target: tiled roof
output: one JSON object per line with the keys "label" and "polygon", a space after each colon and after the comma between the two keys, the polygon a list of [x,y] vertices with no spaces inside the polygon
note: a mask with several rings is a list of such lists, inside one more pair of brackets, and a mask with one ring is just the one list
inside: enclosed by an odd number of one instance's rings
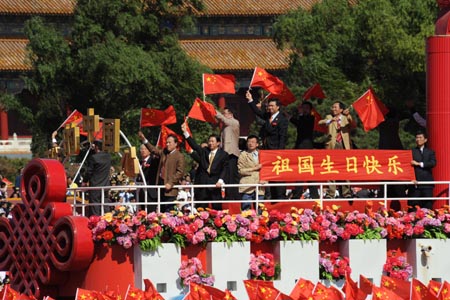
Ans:
{"label": "tiled roof", "polygon": [[[254,40],[188,40],[180,41],[181,47],[186,51],[188,55],[196,59],[201,63],[216,71],[223,70],[252,70],[256,66],[270,70],[287,69],[289,52],[277,49],[273,41],[269,39],[256,39]],[[27,71],[31,69],[31,64],[27,61],[26,52],[26,46],[28,41],[24,39],[0,39],[0,71]]]}
{"label": "tiled roof", "polygon": [[69,15],[73,14],[76,2],[76,0],[0,0],[0,15],[3,14],[27,14],[56,15]]}
{"label": "tiled roof", "polygon": [[309,9],[316,3],[321,1],[319,0],[272,0],[274,1],[266,0],[204,0],[205,10],[202,14],[209,16],[221,16],[228,15],[226,16],[237,15],[278,15],[283,14],[290,10],[294,10],[300,8]]}
{"label": "tiled roof", "polygon": [[271,70],[284,69],[288,68],[288,58],[289,52],[277,49],[274,42],[269,39],[255,39],[251,40],[233,39],[221,40],[186,40],[180,41],[181,47],[186,51],[188,55],[196,59],[201,63],[216,71],[221,70],[252,70],[257,66],[262,68]]}
{"label": "tiled roof", "polygon": [[0,71],[27,71],[31,69],[31,66],[29,62],[27,62],[26,47],[28,40],[24,39],[0,39]]}

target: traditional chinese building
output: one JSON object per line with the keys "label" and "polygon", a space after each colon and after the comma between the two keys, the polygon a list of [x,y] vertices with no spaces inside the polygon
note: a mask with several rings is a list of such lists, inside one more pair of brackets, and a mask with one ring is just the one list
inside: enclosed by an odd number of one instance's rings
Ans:
{"label": "traditional chinese building", "polygon": [[[265,1],[241,0],[224,1],[214,0],[204,0],[206,10],[198,15],[197,24],[193,30],[180,32],[180,39],[181,47],[191,56],[217,73],[233,73],[237,78],[239,89],[236,95],[215,95],[213,98],[219,106],[227,105],[235,109],[239,115],[252,115],[246,105],[241,105],[255,66],[261,67],[278,76],[282,76],[288,65],[288,52],[279,50],[271,39],[273,22],[276,17],[289,11],[302,7],[309,10],[318,0],[287,0]],[[41,16],[48,22],[55,24],[63,33],[69,34],[76,0],[0,0],[0,87],[2,91],[13,94],[24,93],[24,83],[21,77],[31,70],[31,65],[27,59],[26,48],[27,42],[24,32],[24,22],[34,16]],[[23,126],[13,114],[0,111],[0,140],[8,140],[15,132],[19,137],[30,134],[28,130]],[[253,118],[245,118],[241,134],[246,135]]]}

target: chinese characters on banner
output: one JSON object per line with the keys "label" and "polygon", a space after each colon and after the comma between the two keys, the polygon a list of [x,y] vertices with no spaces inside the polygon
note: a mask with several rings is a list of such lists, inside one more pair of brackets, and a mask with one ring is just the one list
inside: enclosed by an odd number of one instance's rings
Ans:
{"label": "chinese characters on banner", "polygon": [[318,181],[339,180],[362,181],[409,181],[415,179],[414,170],[410,163],[412,159],[412,152],[409,150],[260,150],[260,156],[262,167],[260,174],[261,180],[272,181],[290,182],[301,181]]}

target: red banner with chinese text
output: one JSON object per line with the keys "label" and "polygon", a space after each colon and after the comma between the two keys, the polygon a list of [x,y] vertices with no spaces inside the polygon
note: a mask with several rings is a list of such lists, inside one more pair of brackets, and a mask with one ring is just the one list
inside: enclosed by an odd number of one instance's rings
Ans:
{"label": "red banner with chinese text", "polygon": [[260,150],[260,160],[262,167],[259,179],[269,181],[291,182],[300,181],[317,181],[319,182],[331,180],[368,181],[409,181],[415,179],[414,170],[410,163],[412,159],[412,152],[409,150]]}

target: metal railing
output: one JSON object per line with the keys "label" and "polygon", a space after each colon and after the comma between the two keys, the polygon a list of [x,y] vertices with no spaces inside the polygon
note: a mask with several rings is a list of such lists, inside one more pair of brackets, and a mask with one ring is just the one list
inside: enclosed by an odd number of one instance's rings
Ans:
{"label": "metal railing", "polygon": [[[388,186],[409,186],[414,183],[408,181],[403,182],[332,182],[333,185],[338,186],[349,185],[355,187],[372,187],[376,186],[383,195],[378,194],[377,197],[349,198],[333,198],[329,199],[324,196],[325,189],[330,185],[330,182],[277,183],[257,184],[228,184],[224,186],[225,188],[234,187],[251,187],[256,189],[254,190],[266,189],[270,187],[288,187],[292,188],[313,186],[319,190],[319,199],[266,199],[262,200],[257,197],[258,193],[255,193],[255,199],[251,200],[234,199],[230,200],[213,200],[203,201],[195,200],[195,190],[201,188],[216,188],[216,185],[177,185],[173,187],[176,189],[181,188],[190,190],[191,198],[189,201],[181,201],[163,202],[161,196],[161,189],[165,189],[163,185],[135,185],[92,187],[67,188],[68,194],[66,198],[72,205],[74,214],[86,215],[86,208],[90,206],[101,206],[101,211],[103,215],[107,206],[114,207],[118,205],[132,205],[143,208],[149,208],[153,211],[161,211],[161,205],[184,205],[189,204],[193,207],[207,203],[253,203],[255,207],[259,207],[260,203],[286,202],[293,203],[301,203],[307,201],[316,201],[322,206],[327,203],[345,201],[366,201],[369,199],[376,199],[384,202],[384,207],[388,207],[388,200],[415,200],[419,201],[438,200],[445,200],[450,207],[450,197],[414,198],[405,196],[399,197],[388,197]],[[108,194],[110,190],[119,191],[131,191],[136,194],[136,202],[110,202]],[[146,190],[153,189],[157,189],[157,202],[150,202],[145,192],[145,199],[139,199],[139,192],[142,188]],[[86,193],[92,190],[101,190],[101,203],[89,203]],[[428,181],[426,182],[418,182],[417,185],[431,184],[440,185],[445,185],[447,194],[450,189],[450,181]]]}

